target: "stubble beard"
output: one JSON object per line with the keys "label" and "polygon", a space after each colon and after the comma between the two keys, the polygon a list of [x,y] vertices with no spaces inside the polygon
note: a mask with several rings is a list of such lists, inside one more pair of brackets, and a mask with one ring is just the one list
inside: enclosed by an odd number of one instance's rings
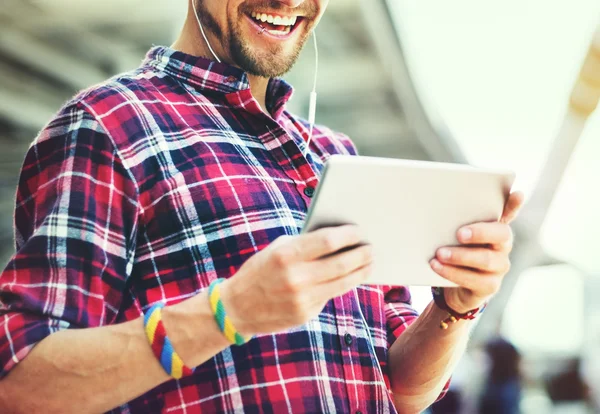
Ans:
{"label": "stubble beard", "polygon": [[[304,33],[291,52],[284,54],[283,48],[278,46],[273,47],[268,50],[258,53],[252,49],[250,42],[246,41],[241,33],[240,27],[233,22],[229,16],[228,19],[229,32],[225,35],[223,31],[216,21],[204,7],[203,2],[199,0],[197,9],[199,18],[205,29],[213,33],[216,38],[221,40],[224,50],[229,49],[230,57],[234,64],[238,66],[249,74],[266,78],[279,77],[290,71],[293,66],[296,62],[305,43],[308,37],[308,33]],[[241,18],[245,18],[243,12]]]}

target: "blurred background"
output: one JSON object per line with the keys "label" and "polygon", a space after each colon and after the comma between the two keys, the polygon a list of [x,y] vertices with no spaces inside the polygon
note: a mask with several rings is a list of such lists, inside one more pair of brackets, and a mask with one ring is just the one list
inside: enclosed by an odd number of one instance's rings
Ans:
{"label": "blurred background", "polygon": [[[454,162],[513,169],[518,173],[517,187],[531,196],[523,215],[515,224],[516,241],[512,269],[502,290],[476,326],[469,352],[459,364],[449,398],[432,408],[433,413],[600,413],[600,241],[600,113],[592,114],[577,144],[568,146],[555,139],[566,114],[570,93],[600,19],[600,3],[596,0],[547,1],[539,0],[480,1],[476,0],[332,0],[318,31],[320,54],[318,121],[351,136],[363,155]],[[13,251],[12,217],[16,180],[26,150],[36,134],[71,95],[116,73],[136,68],[149,47],[156,44],[171,45],[186,14],[187,1],[135,0],[3,0],[0,10],[0,262],[3,267]],[[290,108],[299,115],[306,114],[313,73],[313,52],[310,44],[287,79],[297,88]],[[427,289],[413,288],[415,306],[422,309],[431,297]],[[554,148],[559,157],[548,159]],[[550,179],[554,171],[560,180]]]}

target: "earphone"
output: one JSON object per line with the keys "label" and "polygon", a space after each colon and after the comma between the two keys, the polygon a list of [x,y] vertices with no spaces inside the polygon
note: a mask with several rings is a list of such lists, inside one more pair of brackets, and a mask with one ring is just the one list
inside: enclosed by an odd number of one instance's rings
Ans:
{"label": "earphone", "polygon": [[[318,73],[318,66],[319,62],[318,47],[315,28],[313,31],[313,40],[315,52],[315,66],[313,86],[312,90],[310,94],[308,119],[309,123],[309,134],[306,145],[304,156],[307,156],[310,144],[312,139],[316,116],[317,93],[316,93]],[[195,0],[192,0],[192,5],[195,17],[199,27],[202,36],[213,57],[219,63],[223,63],[211,46],[197,12],[196,4]],[[264,33],[265,29],[263,26],[263,29],[260,34]]]}
{"label": "earphone", "polygon": [[[312,138],[316,119],[317,87],[319,60],[318,45],[316,32],[313,28],[313,40],[315,55],[315,67],[314,72],[313,87],[310,94],[308,115],[309,129],[309,133],[306,145],[304,156],[307,156]],[[385,385],[385,380],[376,352],[373,339],[366,319],[362,311],[357,288],[353,289],[356,299],[356,304],[367,334],[367,338],[373,357],[374,364],[377,368],[381,382]],[[206,43],[209,50],[216,61],[221,64],[221,61],[211,46],[198,15],[196,8],[195,1],[193,0],[192,5],[199,28],[203,38]],[[264,33],[265,29],[263,26],[263,30],[258,33]]]}
{"label": "earphone", "polygon": [[212,48],[209,41],[208,40],[197,12],[196,8],[196,4],[195,0],[192,0],[192,5],[195,17],[199,27],[201,33],[211,53],[215,59],[218,63],[221,63],[221,61]]}
{"label": "earphone", "polygon": [[313,88],[310,94],[309,105],[309,112],[308,116],[309,126],[309,134],[304,155],[305,158],[308,153],[310,145],[313,135],[313,131],[315,123],[316,117],[317,91],[316,93],[318,75],[319,59],[317,38],[316,35],[316,29],[313,29],[313,40],[315,55],[315,66],[313,84]]}
{"label": "earphone", "polygon": [[385,385],[385,379],[379,360],[378,360],[375,348],[374,341],[369,328],[365,317],[362,311],[358,294],[358,288],[354,288],[353,290],[356,300],[357,307],[359,311],[361,317],[364,324],[364,329],[366,330],[371,352],[373,356],[372,361],[376,367],[376,370],[379,374],[380,378],[378,379]]}

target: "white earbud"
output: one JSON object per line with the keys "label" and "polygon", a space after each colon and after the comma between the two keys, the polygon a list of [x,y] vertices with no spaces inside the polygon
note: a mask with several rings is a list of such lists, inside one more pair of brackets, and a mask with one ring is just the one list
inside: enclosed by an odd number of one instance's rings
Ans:
{"label": "white earbud", "polygon": [[313,32],[313,39],[315,54],[315,66],[313,84],[313,88],[310,94],[309,107],[308,119],[309,123],[309,136],[307,142],[304,156],[306,156],[309,150],[310,143],[312,139],[316,116],[317,92],[316,93],[318,75],[319,57],[318,50],[318,46],[316,34],[316,28]]}
{"label": "white earbud", "polygon": [[217,55],[212,48],[208,40],[197,12],[196,7],[196,1],[192,0],[192,4],[194,13],[199,26],[199,28],[204,39],[210,51],[215,59],[218,63],[221,63],[221,61]]}

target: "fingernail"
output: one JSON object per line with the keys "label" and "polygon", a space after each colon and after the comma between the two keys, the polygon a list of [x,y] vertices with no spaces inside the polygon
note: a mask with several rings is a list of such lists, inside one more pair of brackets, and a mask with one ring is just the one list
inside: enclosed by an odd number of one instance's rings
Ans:
{"label": "fingernail", "polygon": [[441,248],[443,249],[440,249],[438,253],[439,253],[440,258],[444,259],[446,260],[451,258],[451,252],[450,250],[446,248]]}
{"label": "fingernail", "polygon": [[468,228],[464,228],[460,230],[459,235],[461,239],[466,241],[471,239],[472,237],[472,230]]}
{"label": "fingernail", "polygon": [[442,266],[440,262],[435,259],[432,259],[430,263],[433,269],[436,270],[441,270],[442,268]]}

